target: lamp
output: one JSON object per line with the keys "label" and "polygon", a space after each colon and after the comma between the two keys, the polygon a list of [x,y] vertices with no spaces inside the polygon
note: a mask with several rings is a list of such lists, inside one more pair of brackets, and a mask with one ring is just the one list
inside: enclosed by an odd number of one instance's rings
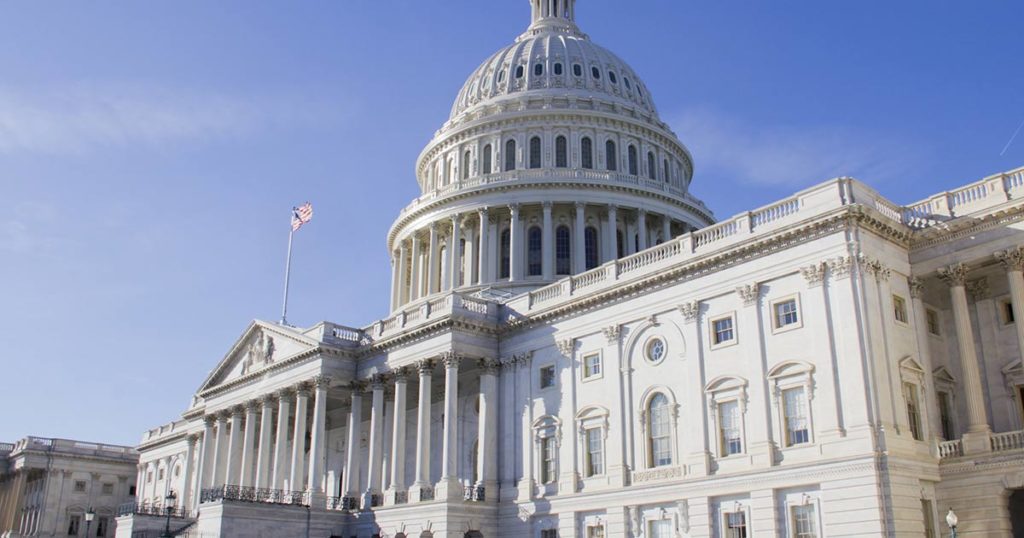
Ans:
{"label": "lamp", "polygon": [[86,537],[88,537],[90,533],[91,523],[95,516],[95,512],[91,506],[87,510],[84,515],[86,522]]}
{"label": "lamp", "polygon": [[957,531],[958,517],[954,512],[952,508],[950,508],[945,518],[951,532],[951,538],[957,538]]}
{"label": "lamp", "polygon": [[170,519],[175,507],[176,495],[172,489],[165,497],[166,523],[164,532],[161,536],[161,538],[170,538],[173,536],[169,530]]}

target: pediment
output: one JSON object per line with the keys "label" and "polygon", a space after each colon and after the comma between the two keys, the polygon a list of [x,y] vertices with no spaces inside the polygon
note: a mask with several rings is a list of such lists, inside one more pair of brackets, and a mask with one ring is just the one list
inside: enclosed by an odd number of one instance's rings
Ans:
{"label": "pediment", "polygon": [[251,323],[217,366],[203,382],[198,392],[201,393],[209,389],[247,375],[263,370],[291,357],[317,348],[320,344],[317,340],[289,328],[258,320]]}

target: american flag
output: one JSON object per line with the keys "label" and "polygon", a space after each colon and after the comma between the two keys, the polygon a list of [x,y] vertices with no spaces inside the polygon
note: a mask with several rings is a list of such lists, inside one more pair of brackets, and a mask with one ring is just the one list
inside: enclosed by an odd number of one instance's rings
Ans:
{"label": "american flag", "polygon": [[311,203],[307,202],[304,205],[293,208],[293,213],[291,223],[293,232],[299,230],[303,225],[311,220],[313,215],[313,209]]}

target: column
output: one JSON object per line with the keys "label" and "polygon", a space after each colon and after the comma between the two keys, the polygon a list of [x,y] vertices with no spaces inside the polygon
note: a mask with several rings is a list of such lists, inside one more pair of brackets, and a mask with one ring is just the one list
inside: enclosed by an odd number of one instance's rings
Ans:
{"label": "column", "polygon": [[522,256],[520,240],[520,231],[519,204],[512,204],[508,206],[511,213],[510,222],[510,281],[522,280],[523,276],[522,269]]}
{"label": "column", "polygon": [[240,485],[240,474],[241,468],[239,459],[241,446],[243,442],[241,429],[244,409],[242,406],[234,406],[231,411],[231,421],[226,463],[226,470],[225,485]]}
{"label": "column", "polygon": [[414,233],[411,240],[411,275],[409,287],[409,301],[416,301],[421,295],[422,286],[421,281],[421,269],[422,265],[421,256],[421,248],[422,249],[418,235]]}
{"label": "column", "polygon": [[499,479],[501,490],[498,498],[504,501],[517,498],[516,479],[516,464],[518,460],[515,441],[516,424],[515,371],[516,362],[514,357],[509,357],[501,364],[500,385],[500,397],[501,421],[499,433],[500,445],[499,451],[501,467]]}
{"label": "column", "polygon": [[449,269],[449,289],[453,290],[459,286],[459,281],[461,262],[461,237],[460,222],[461,218],[458,214],[451,217],[452,227],[449,249],[450,261],[448,265]]}
{"label": "column", "polygon": [[438,258],[438,252],[439,244],[438,237],[437,222],[430,223],[429,240],[429,247],[428,258],[426,295],[429,295],[437,292],[439,289],[440,278],[438,272],[440,268],[440,264]]}
{"label": "column", "polygon": [[445,372],[444,418],[442,444],[442,463],[441,478],[436,487],[437,498],[453,500],[461,498],[463,493],[457,474],[458,434],[457,428],[458,420],[458,369],[461,358],[453,352],[445,352],[442,357]]}
{"label": "column", "polygon": [[390,463],[391,467],[389,485],[385,497],[385,505],[391,505],[398,504],[400,498],[405,491],[406,484],[405,479],[405,457],[407,390],[408,372],[406,368],[399,368],[394,373],[395,387],[394,408],[392,441]]}
{"label": "column", "polygon": [[363,494],[362,506],[364,510],[374,506],[372,497],[379,492],[382,461],[382,450],[384,415],[384,384],[385,380],[382,375],[376,374],[371,380],[372,399],[368,463],[367,482],[366,488]]}
{"label": "column", "polygon": [[[1024,320],[1024,248],[1019,247],[1014,249],[996,252],[995,256],[1006,269],[1011,298],[1014,320]],[[1024,321],[1014,323],[1018,344],[1019,354],[1024,356]]]}
{"label": "column", "polygon": [[924,387],[924,400],[925,411],[922,416],[928,417],[926,421],[930,444],[934,447],[933,439],[941,436],[941,420],[935,393],[933,378],[931,374],[933,370],[933,364],[930,350],[926,310],[923,300],[924,285],[920,279],[911,277],[907,280],[912,302],[912,309],[914,320],[915,336],[922,366],[926,372],[923,377]]}
{"label": "column", "polygon": [[274,455],[274,460],[271,485],[271,489],[283,490],[285,480],[289,470],[289,463],[287,455],[287,437],[291,400],[294,395],[293,389],[283,389],[277,394],[279,403]]}
{"label": "column", "polygon": [[[142,503],[138,501],[142,498],[142,493],[141,488],[144,483],[144,466],[141,464],[137,464],[136,496],[135,494],[136,500],[135,501],[137,505]],[[201,455],[200,462],[200,473],[198,476],[199,488],[204,487],[205,485],[204,480],[204,476],[202,473],[202,464],[203,458]],[[0,490],[0,509],[2,509],[4,502],[4,498],[2,490]]]}
{"label": "column", "polygon": [[662,237],[664,242],[667,242],[672,239],[671,222],[671,218],[667,215],[662,215]]}
{"label": "column", "polygon": [[255,453],[254,453],[256,429],[257,411],[259,403],[253,400],[246,403],[246,415],[244,431],[244,439],[242,449],[241,467],[240,474],[239,485],[243,487],[253,487],[254,461]]}
{"label": "column", "polygon": [[184,510],[188,510],[191,505],[192,493],[194,489],[191,484],[193,473],[193,461],[198,440],[198,434],[191,434],[188,438],[187,448],[182,468],[182,477],[181,488],[178,494],[180,499],[178,505]]}
{"label": "column", "polygon": [[474,261],[477,249],[477,229],[471,226],[467,220],[465,248],[463,254],[463,262],[461,266],[464,274],[461,285],[470,286],[476,283],[478,278],[475,274],[476,268]]}
{"label": "column", "polygon": [[398,293],[398,297],[397,304],[394,309],[396,309],[409,302],[409,286],[406,281],[406,277],[409,273],[409,249],[403,242],[400,248],[399,262]]}
{"label": "column", "polygon": [[554,242],[552,216],[552,202],[543,202],[543,209],[542,248],[542,275],[545,280],[551,280],[554,276]]}
{"label": "column", "polygon": [[951,300],[959,350],[968,415],[968,430],[963,436],[963,448],[966,454],[990,451],[989,440],[991,429],[988,423],[984,406],[983,391],[969,313],[965,287],[968,270],[961,262],[938,270],[938,274],[950,287]]}
{"label": "column", "polygon": [[646,210],[640,209],[638,212],[637,228],[638,240],[638,250],[641,251],[649,247],[648,241],[647,220],[646,221],[647,214]]}
{"label": "column", "polygon": [[228,414],[221,412],[217,417],[217,427],[215,445],[214,449],[213,468],[211,487],[220,487],[224,485],[226,476],[225,456],[228,448],[227,433],[227,424]]}
{"label": "column", "polygon": [[585,229],[586,225],[585,220],[585,204],[578,201],[575,205],[575,220],[574,239],[573,243],[574,249],[574,261],[575,269],[574,273],[578,274],[586,271]]}
{"label": "column", "polygon": [[269,479],[271,472],[270,459],[272,439],[271,437],[273,425],[273,411],[274,399],[269,396],[263,396],[258,399],[261,405],[260,424],[260,429],[256,462],[254,486],[263,489],[269,488]]}
{"label": "column", "polygon": [[400,254],[396,252],[392,254],[391,258],[392,278],[392,282],[390,306],[391,310],[395,310],[397,308],[399,301],[399,285],[400,281],[399,276],[400,272],[399,265],[399,259]]}
{"label": "column", "polygon": [[325,489],[323,485],[323,475],[325,467],[326,447],[326,415],[327,395],[331,379],[327,376],[318,375],[313,378],[314,392],[314,403],[309,462],[309,476],[308,489],[316,499],[322,503]]}
{"label": "column", "polygon": [[[216,417],[207,414],[204,418],[203,449],[199,467],[198,481],[201,485],[196,489],[209,488],[214,486],[214,470],[216,466],[216,455],[215,451],[216,445],[214,427],[216,423]],[[137,496],[141,497],[145,477],[143,472],[142,479],[137,482],[136,492]]]}
{"label": "column", "polygon": [[362,399],[364,387],[360,382],[350,383],[351,399],[350,413],[348,421],[346,458],[346,465],[343,477],[343,496],[354,497],[358,495],[360,467],[359,447],[362,413]]}
{"label": "column", "polygon": [[614,260],[618,258],[617,239],[617,206],[610,204],[607,209],[606,238],[605,242],[607,246],[607,250],[603,259],[605,262]]}
{"label": "column", "polygon": [[410,502],[431,499],[430,471],[431,403],[431,391],[433,360],[424,360],[417,363],[417,367],[419,375],[419,387],[416,450],[416,478],[410,493]]}
{"label": "column", "polygon": [[292,441],[292,456],[289,483],[289,491],[305,491],[305,478],[304,474],[305,468],[305,439],[307,428],[307,421],[309,390],[306,384],[300,384],[296,390],[296,404],[293,436]]}
{"label": "column", "polygon": [[497,376],[499,369],[499,362],[485,359],[480,361],[480,385],[479,406],[477,474],[479,479],[476,485],[484,488],[486,502],[497,502],[497,466],[498,452],[497,425],[498,397]]}
{"label": "column", "polygon": [[489,238],[489,213],[488,208],[484,207],[479,210],[479,226],[480,240],[478,262],[478,282],[482,285],[489,283],[491,281],[488,269],[489,257],[489,246],[488,242]]}

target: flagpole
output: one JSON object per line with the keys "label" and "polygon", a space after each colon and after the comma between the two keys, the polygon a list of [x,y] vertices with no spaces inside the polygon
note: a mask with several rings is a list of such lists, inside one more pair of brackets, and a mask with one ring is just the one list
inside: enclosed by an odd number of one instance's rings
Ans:
{"label": "flagpole", "polygon": [[290,266],[292,255],[292,248],[294,232],[294,227],[290,227],[287,254],[285,277],[282,313],[280,324],[287,326],[287,318],[286,320],[288,302],[290,275]]}

